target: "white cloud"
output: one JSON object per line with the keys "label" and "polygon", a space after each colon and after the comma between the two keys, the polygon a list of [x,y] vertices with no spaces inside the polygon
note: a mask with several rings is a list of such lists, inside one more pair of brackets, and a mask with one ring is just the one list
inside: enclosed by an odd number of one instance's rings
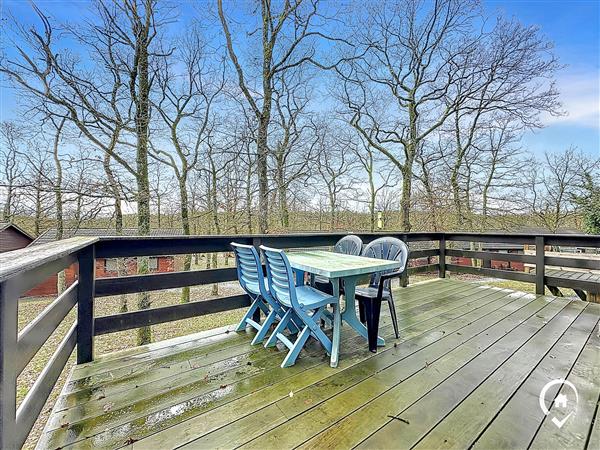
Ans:
{"label": "white cloud", "polygon": [[545,113],[542,117],[543,123],[547,125],[558,124],[569,124],[582,126],[591,128],[600,129],[600,75],[594,70],[584,73],[575,73],[567,74],[557,80],[557,85],[566,115],[556,117]]}

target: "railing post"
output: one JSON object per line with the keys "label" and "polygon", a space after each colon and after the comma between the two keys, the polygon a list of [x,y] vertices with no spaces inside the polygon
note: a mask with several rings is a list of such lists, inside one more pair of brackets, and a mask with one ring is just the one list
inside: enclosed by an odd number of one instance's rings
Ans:
{"label": "railing post", "polygon": [[[400,287],[407,287],[410,281],[409,282],[408,268],[409,260],[407,260],[405,269],[401,276],[399,281],[400,285]],[[406,243],[407,247],[409,246],[409,238],[407,234],[403,234],[402,236],[402,240]],[[409,250],[409,254],[410,256],[410,252]]]}
{"label": "railing post", "polygon": [[446,239],[444,235],[442,235],[439,240],[439,278],[445,278],[446,272]]}
{"label": "railing post", "polygon": [[535,240],[536,252],[536,272],[535,276],[536,290],[536,294],[543,295],[545,294],[545,285],[544,281],[545,275],[545,260],[544,237],[542,236],[536,236]]}
{"label": "railing post", "polygon": [[17,378],[15,357],[17,349],[18,299],[10,294],[9,282],[0,283],[0,449],[9,449],[17,447],[14,439],[16,435],[16,384]]}
{"label": "railing post", "polygon": [[79,282],[78,287],[77,342],[77,364],[87,363],[93,360],[94,334],[94,301],[95,279],[95,245],[90,245],[81,251],[78,258],[79,274],[78,278]]}

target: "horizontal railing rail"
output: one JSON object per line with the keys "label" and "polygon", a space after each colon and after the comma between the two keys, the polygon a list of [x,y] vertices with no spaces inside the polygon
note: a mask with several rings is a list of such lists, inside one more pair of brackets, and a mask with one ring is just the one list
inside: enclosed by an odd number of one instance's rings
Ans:
{"label": "horizontal railing rail", "polygon": [[[303,233],[305,234],[261,235],[73,238],[0,255],[0,448],[17,448],[22,446],[74,349],[79,364],[93,360],[95,336],[246,307],[251,301],[245,294],[234,295],[94,318],[94,301],[103,297],[233,281],[238,278],[235,267],[102,278],[96,279],[96,259],[101,258],[117,258],[223,252],[228,252],[232,241],[258,246],[262,244],[287,249],[330,247],[348,233]],[[417,232],[413,233],[358,233],[365,244],[381,236],[394,236],[409,243],[411,262],[402,281],[406,285],[409,275],[436,271],[439,277],[445,277],[446,271],[536,283],[536,292],[543,293],[545,284],[562,282],[562,286],[594,291],[598,284],[588,279],[557,280],[545,273],[545,265],[588,270],[600,270],[600,262],[596,259],[544,255],[546,246],[588,247],[600,248],[600,236],[578,235],[540,235],[526,234]],[[18,333],[18,298],[49,277],[73,265],[77,265],[78,280],[57,298],[36,318]],[[77,304],[77,318],[21,404],[16,409],[16,382],[19,375],[73,309]],[[516,253],[501,253],[484,249],[484,245],[469,246],[470,249],[459,248],[458,242],[485,244],[510,244],[530,247],[534,254]],[[492,268],[489,261],[505,261],[527,264],[536,269],[534,273]],[[482,266],[457,264],[448,258],[465,258],[482,261]],[[433,241],[428,245],[416,245],[426,241]]]}
{"label": "horizontal railing rail", "polygon": [[[80,281],[74,283],[41,312],[39,316],[18,332],[18,301],[22,295],[49,277],[75,264],[82,268],[82,259],[93,246],[98,238],[73,238],[37,247],[33,247],[5,253],[0,256],[0,448],[5,449],[19,448],[23,445],[75,347],[78,340],[78,321],[74,322],[18,408],[16,401],[17,378],[75,306],[86,294],[90,301],[92,293],[84,290]],[[79,272],[79,280],[86,280],[85,275]]]}

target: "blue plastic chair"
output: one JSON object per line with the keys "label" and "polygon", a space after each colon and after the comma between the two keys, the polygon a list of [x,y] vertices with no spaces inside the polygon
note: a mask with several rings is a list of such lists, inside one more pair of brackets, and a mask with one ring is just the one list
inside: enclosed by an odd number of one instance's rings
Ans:
{"label": "blue plastic chair", "polygon": [[[270,294],[266,286],[261,263],[258,253],[253,246],[232,242],[231,245],[235,254],[238,279],[241,286],[252,299],[252,304],[238,325],[235,331],[242,331],[249,325],[257,330],[257,334],[250,343],[253,345],[260,343],[264,340],[271,326],[285,315],[285,310]],[[254,321],[252,317],[259,308],[266,316],[266,318],[263,324]],[[291,323],[290,326],[291,331],[298,331]]]}
{"label": "blue plastic chair", "polygon": [[[267,276],[270,292],[274,298],[288,309],[268,340],[266,346],[276,345],[277,339],[287,347],[289,351],[280,367],[288,367],[294,364],[300,352],[311,335],[322,344],[328,354],[332,352],[332,342],[319,325],[320,319],[329,304],[339,309],[339,299],[306,285],[296,286],[293,273],[288,259],[283,250],[260,246],[266,257]],[[296,316],[302,323],[295,342],[290,341],[283,333],[289,322],[293,321]]]}

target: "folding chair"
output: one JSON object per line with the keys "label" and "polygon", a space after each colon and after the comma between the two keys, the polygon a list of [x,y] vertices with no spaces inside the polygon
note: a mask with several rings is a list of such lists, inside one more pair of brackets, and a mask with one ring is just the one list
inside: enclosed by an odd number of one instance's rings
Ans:
{"label": "folding chair", "polygon": [[[294,276],[288,259],[283,250],[260,246],[266,257],[267,277],[270,292],[274,298],[288,309],[268,340],[266,346],[276,345],[277,339],[287,347],[289,351],[280,367],[288,367],[294,364],[300,352],[311,335],[322,344],[328,354],[331,354],[332,342],[323,331],[319,325],[320,319],[329,304],[333,304],[335,308],[339,308],[339,299],[306,285],[296,286]],[[289,322],[295,318],[299,319],[301,323],[300,331],[294,343],[283,332]]]}
{"label": "folding chair", "polygon": [[[279,319],[285,315],[285,310],[270,294],[266,286],[262,267],[258,253],[253,246],[232,242],[231,245],[235,254],[238,279],[241,286],[252,299],[252,304],[238,325],[235,331],[242,331],[249,325],[257,330],[257,333],[251,342],[251,346],[263,342],[271,326]],[[265,323],[261,324],[253,320],[253,315],[258,310],[262,311],[266,316]],[[291,323],[289,329],[293,332],[297,332],[297,328]]]}

